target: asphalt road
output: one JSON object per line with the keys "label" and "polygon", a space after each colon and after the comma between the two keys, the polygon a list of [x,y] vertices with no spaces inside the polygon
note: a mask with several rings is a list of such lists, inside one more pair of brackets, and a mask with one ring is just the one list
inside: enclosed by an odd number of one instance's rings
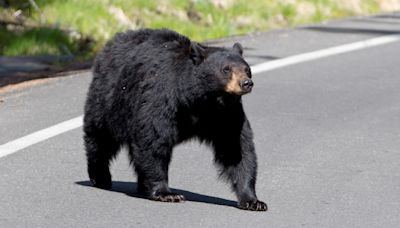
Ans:
{"label": "asphalt road", "polygon": [[[186,195],[188,201],[182,204],[171,204],[154,202],[139,198],[135,193],[136,181],[125,153],[121,153],[112,166],[113,189],[109,191],[90,187],[87,177],[81,127],[34,145],[0,159],[0,227],[228,227],[398,227],[400,220],[400,41],[388,44],[293,65],[254,75],[255,87],[252,93],[244,97],[244,105],[254,131],[259,164],[257,191],[259,198],[268,204],[269,212],[250,212],[237,209],[235,199],[227,184],[219,181],[209,148],[194,142],[178,146],[175,150],[170,172],[170,186]],[[0,94],[0,145],[33,132],[81,115],[86,92],[92,75],[88,72],[70,76],[41,81],[32,85]],[[229,45],[239,40],[246,48],[246,56],[250,63],[254,64],[339,45],[400,32],[400,13],[366,18],[357,18],[308,27],[275,31],[213,42],[219,45]]]}

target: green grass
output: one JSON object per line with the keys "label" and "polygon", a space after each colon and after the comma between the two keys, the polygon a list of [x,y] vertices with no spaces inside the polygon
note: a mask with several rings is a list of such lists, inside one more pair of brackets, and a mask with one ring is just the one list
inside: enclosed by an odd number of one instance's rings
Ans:
{"label": "green grass", "polygon": [[28,55],[66,55],[72,53],[76,51],[77,45],[63,32],[57,29],[45,28],[37,28],[20,31],[13,31],[11,32],[4,29],[0,29],[0,47],[2,47],[0,50],[2,54],[7,56]]}
{"label": "green grass", "polygon": [[61,55],[70,52],[78,56],[89,58],[111,38],[116,32],[144,27],[157,28],[170,28],[199,41],[272,29],[319,22],[323,20],[355,15],[375,13],[381,10],[379,3],[386,0],[361,0],[359,5],[355,8],[351,3],[356,0],[295,0],[291,1],[269,0],[230,0],[226,6],[218,6],[210,0],[167,0],[163,1],[145,0],[35,0],[40,9],[40,13],[27,5],[28,1],[16,0],[11,7],[0,12],[0,20],[9,20],[17,9],[23,9],[24,16],[28,18],[25,22],[29,26],[21,31],[21,27],[0,29],[0,55],[41,55],[48,54]]}

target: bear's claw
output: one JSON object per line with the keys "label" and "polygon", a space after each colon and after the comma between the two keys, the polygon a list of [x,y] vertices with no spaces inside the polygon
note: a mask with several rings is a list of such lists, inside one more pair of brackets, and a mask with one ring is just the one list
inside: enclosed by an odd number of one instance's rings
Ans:
{"label": "bear's claw", "polygon": [[183,202],[186,200],[184,196],[180,194],[168,192],[164,193],[158,193],[152,196],[150,196],[150,199],[153,200],[163,202],[171,202],[178,203]]}
{"label": "bear's claw", "polygon": [[241,203],[240,203],[238,207],[241,209],[245,210],[258,211],[267,211],[268,209],[267,204],[261,201],[257,200],[256,201]]}

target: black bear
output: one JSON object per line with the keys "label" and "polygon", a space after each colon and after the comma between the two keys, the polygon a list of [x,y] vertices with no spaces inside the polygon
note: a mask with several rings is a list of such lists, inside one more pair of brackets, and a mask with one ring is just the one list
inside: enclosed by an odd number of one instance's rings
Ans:
{"label": "black bear", "polygon": [[255,189],[257,164],[252,132],[242,106],[241,96],[251,91],[253,86],[250,68],[242,56],[242,47],[237,42],[231,49],[208,46],[195,42],[186,37],[168,29],[142,29],[117,34],[96,57],[93,67],[93,79],[90,86],[86,103],[83,127],[89,177],[94,186],[107,189],[112,187],[111,177],[109,169],[110,160],[116,155],[122,145],[126,145],[138,179],[138,191],[149,199],[167,202],[180,202],[185,200],[184,196],[170,191],[168,184],[168,169],[174,146],[186,140],[195,138],[212,146],[215,156],[215,162],[222,167],[221,175],[229,180],[238,199],[238,207],[242,209],[261,211],[267,210],[267,205],[257,199]]}

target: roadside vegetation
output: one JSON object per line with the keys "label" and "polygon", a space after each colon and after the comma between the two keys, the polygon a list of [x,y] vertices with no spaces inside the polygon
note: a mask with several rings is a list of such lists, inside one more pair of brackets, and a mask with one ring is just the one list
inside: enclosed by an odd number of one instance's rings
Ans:
{"label": "roadside vegetation", "polygon": [[0,55],[12,56],[23,55],[64,55],[73,56],[79,59],[90,59],[97,50],[103,46],[105,42],[117,32],[126,30],[146,27],[155,28],[170,28],[199,41],[272,29],[319,22],[324,20],[359,15],[366,15],[384,11],[400,9],[400,1],[392,0],[257,0],[252,1],[244,0],[166,0],[162,1],[144,0],[137,0],[131,1],[119,0],[0,0]]}

